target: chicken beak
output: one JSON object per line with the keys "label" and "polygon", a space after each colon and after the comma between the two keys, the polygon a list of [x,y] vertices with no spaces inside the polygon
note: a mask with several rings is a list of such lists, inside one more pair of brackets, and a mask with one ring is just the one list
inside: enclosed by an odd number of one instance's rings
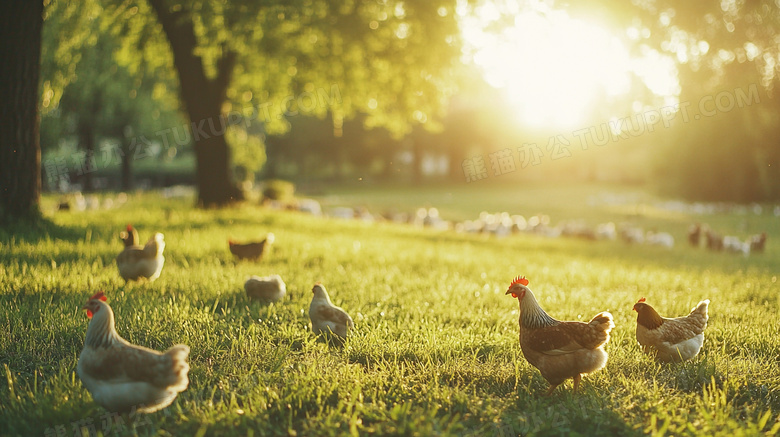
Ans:
{"label": "chicken beak", "polygon": [[93,312],[89,309],[87,305],[85,305],[80,309],[85,310],[86,310],[86,314],[88,318],[88,319],[92,319],[93,316]]}
{"label": "chicken beak", "polygon": [[510,289],[504,294],[507,295],[512,294],[510,295],[514,298],[517,298],[518,296],[517,294]]}

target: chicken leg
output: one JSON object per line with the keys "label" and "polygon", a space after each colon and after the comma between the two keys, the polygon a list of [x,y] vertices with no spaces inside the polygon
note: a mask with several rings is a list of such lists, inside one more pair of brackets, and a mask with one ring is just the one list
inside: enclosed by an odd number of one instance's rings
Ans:
{"label": "chicken leg", "polygon": [[573,391],[575,394],[578,390],[578,387],[580,382],[582,378],[582,374],[578,374],[573,377]]}

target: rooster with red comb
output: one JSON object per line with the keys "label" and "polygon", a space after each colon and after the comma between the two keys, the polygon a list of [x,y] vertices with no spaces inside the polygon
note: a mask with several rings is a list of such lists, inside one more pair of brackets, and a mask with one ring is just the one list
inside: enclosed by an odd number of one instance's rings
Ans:
{"label": "rooster with red comb", "polygon": [[123,242],[125,248],[134,246],[139,244],[139,238],[138,233],[134,227],[130,224],[127,223],[126,230],[120,233],[120,238]]}
{"label": "rooster with red comb", "polygon": [[576,393],[583,375],[597,371],[606,365],[608,355],[604,348],[609,339],[609,334],[614,325],[612,315],[607,312],[601,312],[588,323],[576,321],[559,321],[548,315],[539,305],[532,291],[528,286],[530,281],[523,276],[518,276],[511,283],[506,293],[518,299],[520,308],[519,324],[520,328],[520,345],[524,356],[528,362],[538,369],[550,385],[546,395],[552,394],[556,387],[572,377]]}

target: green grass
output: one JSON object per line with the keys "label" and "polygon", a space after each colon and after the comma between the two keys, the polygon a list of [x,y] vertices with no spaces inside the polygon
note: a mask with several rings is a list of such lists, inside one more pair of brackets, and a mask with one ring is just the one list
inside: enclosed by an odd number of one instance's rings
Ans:
{"label": "green grass", "polygon": [[[401,225],[332,220],[250,206],[216,211],[192,210],[190,200],[163,200],[155,194],[133,195],[125,206],[109,211],[52,213],[54,198],[43,199],[50,223],[34,229],[23,224],[0,232],[0,435],[56,435],[58,429],[72,436],[74,427],[93,425],[99,432],[107,417],[74,375],[88,321],[80,307],[94,291],[104,289],[117,316],[117,332],[131,342],[162,350],[178,342],[190,345],[190,386],[168,409],[142,417],[126,418],[119,435],[400,435],[504,436],[529,435],[776,435],[780,426],[780,328],[778,324],[780,255],[778,218],[717,215],[706,220],[736,231],[769,230],[768,253],[747,258],[692,249],[681,242],[672,250],[520,235],[500,240],[480,236],[428,231]],[[517,302],[503,294],[509,282],[517,274],[527,274],[542,306],[556,319],[584,320],[605,309],[614,314],[616,327],[606,348],[611,356],[605,369],[585,378],[580,393],[572,394],[569,381],[548,398],[541,396],[548,385],[518,350]],[[438,206],[444,215],[476,216],[481,209],[526,213],[546,212],[556,220],[582,217],[593,222],[623,214],[619,208],[635,209],[624,217],[672,231],[680,239],[692,217],[652,208],[652,197],[636,212],[636,206],[588,206],[584,196],[601,192],[605,187],[533,187],[523,190],[486,185],[482,194],[475,186],[408,191],[377,188],[336,195],[378,207],[399,202],[393,196],[408,193],[401,201],[413,206]],[[634,339],[635,321],[632,304],[643,295],[664,315],[682,315],[703,297],[712,300],[704,350],[693,361],[678,365],[659,365],[642,355]],[[121,246],[117,233],[130,221],[145,240],[155,230],[166,234],[166,266],[157,282],[124,285],[113,261]],[[335,303],[347,309],[357,328],[344,348],[331,348],[313,338],[307,327],[311,285],[322,280]],[[285,301],[270,305],[249,300],[242,289],[246,276],[279,273],[289,285]],[[227,249],[227,238],[250,239],[270,231],[277,235],[273,254],[260,263],[233,261]],[[431,205],[414,204],[429,196]]]}

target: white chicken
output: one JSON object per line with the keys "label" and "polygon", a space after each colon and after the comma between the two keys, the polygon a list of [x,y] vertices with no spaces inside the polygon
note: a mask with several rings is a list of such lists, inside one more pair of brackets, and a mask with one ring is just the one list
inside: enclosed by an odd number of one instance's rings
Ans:
{"label": "white chicken", "polygon": [[126,281],[136,280],[143,278],[153,281],[159,277],[164,264],[165,259],[163,255],[163,251],[165,247],[164,236],[160,233],[155,233],[153,237],[147,242],[145,246],[134,245],[128,246],[117,256],[116,261],[120,275]]}
{"label": "white chicken", "polygon": [[277,301],[282,299],[286,294],[286,285],[282,279],[278,274],[274,274],[267,277],[252,276],[246,281],[244,285],[246,293],[250,297],[268,301]]}
{"label": "white chicken", "polygon": [[189,366],[186,360],[190,351],[187,345],[175,345],[163,353],[131,344],[119,336],[116,332],[114,314],[103,293],[99,291],[81,308],[87,310],[87,316],[91,319],[86,333],[85,344],[78,361],[77,372],[83,384],[91,394],[95,402],[110,412],[154,412],[171,404],[178,394],[187,388]]}
{"label": "white chicken", "polygon": [[354,329],[354,323],[351,317],[341,308],[333,304],[330,299],[325,287],[318,282],[314,286],[312,290],[313,296],[309,309],[309,313],[312,331],[318,335],[322,334],[328,338],[332,338],[338,342],[343,342],[346,338],[349,330]]}

